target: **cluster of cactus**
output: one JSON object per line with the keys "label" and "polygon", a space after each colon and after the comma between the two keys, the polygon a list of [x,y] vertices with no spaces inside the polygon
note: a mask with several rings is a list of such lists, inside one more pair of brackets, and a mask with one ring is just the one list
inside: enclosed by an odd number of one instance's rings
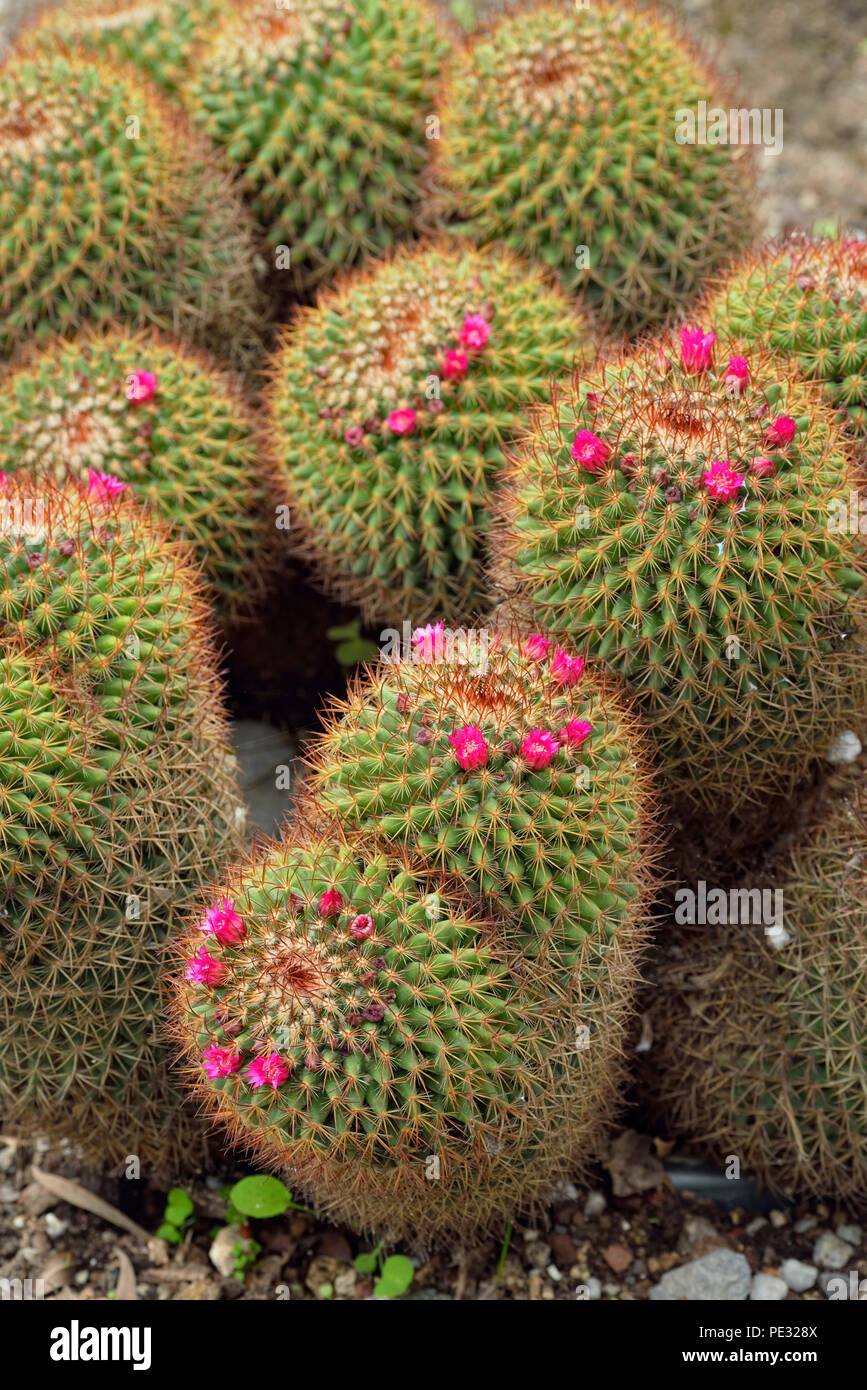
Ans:
{"label": "cluster of cactus", "polygon": [[33,55],[11,51],[0,68],[0,357],[8,356],[36,338],[76,329],[84,321],[115,321],[176,331],[244,366],[260,345],[263,304],[254,269],[254,228],[217,157],[176,109],[135,73],[89,55],[68,53],[60,47]]}
{"label": "cluster of cactus", "polygon": [[422,0],[300,0],[280,8],[271,0],[240,0],[196,52],[192,80],[184,94],[191,116],[225,154],[277,254],[277,264],[295,287],[306,288],[368,254],[381,252],[414,227],[420,198],[420,180],[426,160],[426,127],[444,49],[439,20]]}
{"label": "cluster of cactus", "polygon": [[501,239],[518,253],[552,268],[569,291],[580,292],[610,325],[631,334],[664,319],[670,310],[696,292],[703,278],[750,241],[751,179],[746,149],[679,139],[678,120],[720,97],[720,81],[665,18],[627,5],[595,2],[587,7],[545,3],[502,16],[453,58],[441,100],[441,130],[434,157],[439,203],[478,242]]}
{"label": "cluster of cactus", "polygon": [[202,33],[230,8],[230,0],[147,0],[143,5],[134,0],[63,0],[62,4],[40,10],[32,24],[19,36],[19,45],[33,52],[62,40],[65,45],[139,67],[166,92],[176,96],[189,79],[193,53]]}
{"label": "cluster of cactus", "polygon": [[107,329],[83,332],[70,342],[57,337],[0,375],[0,473],[47,471],[57,479],[76,478],[97,488],[133,491],[193,544],[224,615],[230,617],[249,605],[263,586],[270,531],[267,511],[272,474],[257,418],[231,381],[202,355],[146,330]]}
{"label": "cluster of cactus", "polygon": [[857,437],[867,437],[867,240],[855,238],[817,239],[795,236],[746,258],[724,275],[707,295],[702,312],[710,324],[737,341],[742,352],[758,345],[795,358],[804,374],[823,384],[830,400]]}
{"label": "cluster of cactus", "polygon": [[645,887],[652,850],[649,786],[631,719],[575,658],[537,634],[519,641],[496,637],[482,673],[446,649],[442,625],[419,636],[415,658],[368,674],[322,736],[301,811],[281,842],[234,871],[186,935],[184,976],[177,986],[176,1023],[204,1107],[271,1166],[290,1165],[295,1179],[324,1210],[358,1225],[425,1240],[501,1224],[591,1157],[617,1102],[623,1047],[645,933]]}
{"label": "cluster of cactus", "polygon": [[124,499],[23,477],[2,480],[0,491],[0,934],[0,1108],[7,1120],[50,1139],[71,1141],[87,1157],[115,1167],[134,1153],[151,1171],[193,1161],[204,1152],[203,1131],[168,1077],[168,1054],[157,1034],[164,946],[188,901],[237,847],[240,813],[219,699],[215,663],[195,574],[162,531]]}
{"label": "cluster of cactus", "polygon": [[661,1126],[674,1129],[722,1170],[737,1156],[743,1172],[775,1191],[791,1195],[811,1191],[835,1198],[867,1196],[867,1061],[863,1022],[867,999],[867,789],[863,776],[825,807],[817,822],[797,844],[755,874],[751,890],[755,902],[771,893],[773,926],[752,925],[678,926],[666,932],[666,947],[654,972],[649,1012],[654,1039],[645,1064],[644,1091],[651,1113]]}
{"label": "cluster of cactus", "polygon": [[634,354],[613,358],[561,387],[550,406],[537,412],[510,464],[501,510],[496,578],[555,632],[591,650],[627,683],[641,707],[675,797],[724,824],[725,812],[746,826],[754,810],[796,788],[864,694],[867,674],[862,632],[866,562],[859,534],[840,519],[858,477],[844,439],[817,386],[801,378],[792,364],[757,348],[746,358],[729,354],[710,332],[688,326]]}
{"label": "cluster of cactus", "polygon": [[422,623],[439,614],[458,619],[485,600],[482,556],[494,479],[505,442],[518,428],[524,408],[542,395],[550,376],[588,352],[590,332],[565,295],[505,252],[453,251],[439,244],[396,255],[322,293],[316,306],[302,310],[270,361],[268,403],[270,442],[282,488],[290,498],[293,534],[329,589],[358,605],[370,622],[397,621],[409,613]]}

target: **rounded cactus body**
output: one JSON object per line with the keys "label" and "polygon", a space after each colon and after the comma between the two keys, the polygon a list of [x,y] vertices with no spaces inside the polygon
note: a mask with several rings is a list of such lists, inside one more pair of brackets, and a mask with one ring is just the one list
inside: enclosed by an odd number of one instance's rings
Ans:
{"label": "rounded cactus body", "polygon": [[821,820],[792,848],[768,863],[740,893],[768,899],[764,925],[745,925],[740,909],[717,925],[671,927],[652,973],[653,987],[648,1003],[655,1038],[645,1064],[644,1096],[656,1121],[685,1138],[722,1168],[731,1154],[739,1156],[742,1171],[773,1191],[839,1198],[867,1196],[867,1062],[863,1022],[867,998],[867,934],[865,856],[867,841],[867,800],[863,780],[826,808]]}
{"label": "rounded cactus body", "polygon": [[858,479],[843,436],[815,385],[801,379],[790,364],[757,349],[746,358],[730,355],[711,333],[688,327],[637,354],[609,361],[557,391],[552,404],[535,415],[511,461],[500,509],[496,580],[552,630],[589,649],[623,679],[639,702],[673,792],[696,811],[722,824],[727,813],[744,823],[774,795],[786,795],[800,782],[864,694],[863,605],[865,565],[862,543],[842,517]]}
{"label": "rounded cactus body", "polygon": [[525,407],[545,393],[550,377],[590,351],[591,332],[562,292],[504,251],[458,251],[432,244],[350,276],[301,313],[285,334],[269,366],[268,414],[271,442],[281,484],[292,504],[293,534],[328,588],[360,607],[370,622],[426,621],[443,613],[460,619],[483,603],[485,594],[481,555],[496,471],[501,465],[503,443],[517,431]]}
{"label": "rounded cactus body", "polygon": [[182,332],[195,342],[245,366],[260,348],[263,303],[253,270],[254,228],[217,157],[177,110],[133,71],[60,47],[33,55],[12,50],[0,67],[0,355],[8,356],[32,339],[77,329],[83,321],[112,320]]}
{"label": "rounded cactus body", "polygon": [[159,87],[176,96],[189,79],[193,52],[210,26],[230,9],[230,0],[64,0],[61,6],[52,5],[38,13],[33,23],[18,35],[17,45],[30,51],[51,46],[57,41],[115,60],[139,66]]}
{"label": "rounded cactus body", "polygon": [[405,855],[377,850],[369,839],[297,828],[255,860],[237,866],[180,943],[186,966],[176,988],[175,1021],[196,1095],[207,1111],[268,1166],[288,1169],[309,1198],[335,1219],[425,1244],[497,1226],[546,1195],[597,1144],[616,1097],[620,1029],[588,1007],[594,1041],[585,1047],[560,999],[560,980],[537,965],[528,970],[513,932],[470,908],[460,888],[411,865]]}
{"label": "rounded cactus body", "polygon": [[59,481],[74,478],[98,491],[107,474],[109,487],[120,485],[148,504],[192,544],[225,617],[239,613],[262,590],[268,552],[273,536],[273,516],[268,517],[273,472],[257,416],[233,384],[207,357],[147,330],[104,329],[81,332],[73,341],[55,338],[7,368],[0,380],[0,473],[47,471]]}
{"label": "rounded cactus body", "polygon": [[499,18],[452,59],[441,99],[442,131],[433,153],[444,206],[477,241],[504,240],[517,252],[554,270],[568,289],[580,293],[610,326],[631,333],[663,320],[669,311],[696,291],[705,275],[751,240],[750,163],[725,144],[689,140],[688,117],[699,112],[699,103],[724,105],[719,80],[665,18],[621,4],[594,3],[588,7],[546,3]]}
{"label": "rounded cactus body", "polygon": [[124,500],[88,497],[81,486],[5,478],[0,491],[0,767],[0,950],[0,1104],[7,1119],[31,1132],[78,1145],[85,1157],[113,1166],[135,1153],[151,1170],[196,1160],[203,1152],[203,1132],[167,1076],[167,1053],[159,1040],[164,946],[187,901],[238,846],[239,813],[212,649],[194,571],[159,528]]}
{"label": "rounded cactus body", "polygon": [[867,241],[860,239],[809,239],[795,236],[745,259],[719,279],[705,300],[702,314],[713,326],[738,341],[742,351],[750,351],[754,345],[793,355],[805,375],[817,381],[859,439],[867,438]]}
{"label": "rounded cactus body", "polygon": [[271,0],[240,0],[196,53],[194,78],[184,97],[193,118],[225,153],[254,212],[277,251],[277,267],[302,289],[370,254],[382,252],[412,228],[420,196],[419,181],[426,159],[426,127],[444,48],[439,21],[421,0],[360,0],[348,7],[343,0],[298,0],[290,8],[276,9]]}

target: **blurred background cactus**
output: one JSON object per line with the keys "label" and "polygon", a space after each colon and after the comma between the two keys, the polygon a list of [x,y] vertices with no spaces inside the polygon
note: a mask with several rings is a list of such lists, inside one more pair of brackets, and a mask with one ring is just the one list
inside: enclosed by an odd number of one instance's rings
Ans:
{"label": "blurred background cactus", "polygon": [[48,470],[59,482],[70,476],[86,483],[92,476],[109,473],[118,489],[128,489],[174,525],[175,531],[192,543],[225,618],[250,609],[263,589],[275,532],[271,497],[273,472],[258,418],[231,380],[207,357],[147,330],[125,332],[113,326],[94,331],[83,330],[70,343],[55,338],[0,374],[0,472]]}
{"label": "blurred background cactus", "polygon": [[90,55],[73,56],[60,47],[31,56],[9,52],[0,69],[0,358],[54,331],[69,332],[88,320],[153,326],[181,333],[239,366],[248,366],[261,347],[261,325],[267,316],[254,269],[255,242],[252,225],[216,156],[174,107],[129,68],[117,68]]}
{"label": "blurred background cactus", "polygon": [[290,6],[276,7],[272,0],[237,0],[228,16],[217,23],[195,55],[193,80],[183,94],[193,119],[223,151],[276,253],[276,264],[296,288],[306,288],[368,255],[380,253],[414,228],[427,149],[426,126],[445,49],[441,19],[421,0],[297,0]]}
{"label": "blurred background cactus", "polygon": [[812,239],[794,236],[781,243],[772,244],[745,259],[718,280],[699,312],[711,325],[735,339],[743,352],[755,345],[792,355],[805,375],[821,383],[844,420],[861,440],[867,438],[867,241],[853,237]]}
{"label": "blurred background cactus", "polygon": [[543,3],[500,16],[456,53],[448,68],[442,99],[440,139],[432,146],[438,185],[436,205],[479,243],[502,239],[517,253],[556,272],[567,291],[581,294],[611,328],[632,334],[664,319],[671,309],[694,295],[704,276],[752,240],[753,181],[748,149],[676,139],[679,114],[703,101],[712,106],[725,95],[721,81],[666,17],[596,0],[589,6]]}

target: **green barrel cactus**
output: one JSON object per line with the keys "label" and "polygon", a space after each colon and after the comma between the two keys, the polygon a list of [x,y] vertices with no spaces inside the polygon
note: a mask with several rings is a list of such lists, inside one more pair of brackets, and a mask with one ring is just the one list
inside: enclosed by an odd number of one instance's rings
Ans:
{"label": "green barrel cactus", "polygon": [[59,39],[68,47],[78,47],[101,56],[139,66],[159,87],[176,96],[190,79],[193,53],[212,24],[230,10],[230,0],[126,0],[63,0],[62,4],[41,10],[17,40],[20,47],[33,50],[52,45]]}
{"label": "green barrel cactus", "polygon": [[198,1161],[205,1148],[203,1131],[168,1075],[168,1055],[160,1039],[161,971],[165,946],[183,907],[237,847],[241,822],[210,637],[205,627],[196,573],[161,530],[124,499],[22,477],[0,480],[0,980],[0,1105],[6,1121],[55,1142],[69,1141],[87,1161],[118,1167],[134,1154],[151,1173]]}
{"label": "green barrel cactus", "polygon": [[757,348],[747,359],[727,353],[712,332],[686,326],[634,356],[615,358],[562,386],[549,407],[537,413],[509,466],[494,545],[497,583],[561,637],[591,650],[629,686],[649,727],[672,792],[692,814],[711,818],[726,836],[744,832],[754,813],[764,818],[771,796],[791,793],[866,693],[863,627],[865,560],[858,528],[848,524],[850,497],[858,482],[846,441],[816,386],[800,378],[792,365]]}
{"label": "green barrel cactus", "polygon": [[264,305],[254,269],[255,237],[252,223],[216,154],[167,100],[129,68],[116,68],[94,55],[66,52],[61,46],[33,55],[12,49],[0,66],[0,358],[7,357],[32,339],[77,329],[83,321],[115,321],[179,332],[238,366],[247,366],[260,350]]}
{"label": "green barrel cactus", "polygon": [[371,623],[448,616],[460,618],[483,604],[486,595],[481,557],[495,475],[501,465],[503,444],[518,430],[524,408],[544,395],[550,377],[590,351],[591,331],[562,292],[504,251],[455,251],[435,243],[351,275],[298,314],[269,363],[268,421],[280,484],[291,503],[293,535],[327,588],[360,608]]}
{"label": "green barrel cactus", "polygon": [[723,101],[719,80],[665,17],[624,4],[596,0],[589,7],[546,3],[506,14],[469,42],[451,61],[440,102],[441,136],[432,145],[440,208],[478,242],[503,239],[515,252],[555,270],[568,290],[581,293],[612,328],[631,334],[663,320],[672,309],[695,293],[705,276],[751,240],[752,165],[746,148],[690,141],[689,116]]}
{"label": "green barrel cactus", "polygon": [[127,489],[146,502],[193,545],[224,617],[236,616],[263,590],[275,516],[268,517],[273,472],[257,416],[230,379],[205,356],[150,331],[108,328],[80,332],[72,341],[53,339],[0,374],[0,472],[47,470],[60,481],[72,476],[98,489],[107,474],[117,490]]}
{"label": "green barrel cactus", "polygon": [[708,322],[738,342],[743,352],[756,345],[793,355],[805,375],[822,383],[830,400],[860,440],[867,438],[867,240],[853,238],[815,239],[793,237],[781,243],[775,243],[737,263],[726,275],[719,277],[700,310]]}
{"label": "green barrel cactus", "polygon": [[649,1007],[654,1040],[644,1066],[643,1093],[656,1123],[686,1139],[722,1169],[737,1155],[743,1172],[775,1192],[863,1200],[867,1194],[867,1057],[863,1022],[867,999],[867,798],[863,779],[827,805],[817,822],[795,845],[753,874],[749,890],[757,902],[768,895],[773,925],[727,925],[670,927],[654,968]]}
{"label": "green barrel cactus", "polygon": [[499,1226],[546,1195],[597,1143],[616,1094],[619,1038],[616,1019],[585,1049],[563,1022],[558,972],[527,968],[513,932],[469,909],[460,891],[364,838],[298,828],[258,856],[234,867],[179,944],[185,965],[175,985],[175,1026],[195,1094],[209,1114],[269,1167],[291,1168],[292,1178],[328,1215],[361,1227],[427,1244]]}
{"label": "green barrel cactus", "polygon": [[307,288],[368,254],[380,253],[412,229],[420,198],[420,180],[426,161],[428,125],[444,47],[439,18],[420,0],[300,0],[279,9],[271,0],[241,0],[196,53],[193,80],[184,97],[193,119],[225,153],[254,212],[277,251],[277,265],[296,288]]}

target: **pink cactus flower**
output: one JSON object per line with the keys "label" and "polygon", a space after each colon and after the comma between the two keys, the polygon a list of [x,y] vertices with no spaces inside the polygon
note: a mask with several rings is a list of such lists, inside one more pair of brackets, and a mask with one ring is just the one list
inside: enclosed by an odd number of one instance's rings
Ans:
{"label": "pink cactus flower", "polygon": [[90,468],[88,472],[88,495],[96,497],[100,501],[109,501],[118,496],[126,490],[127,484],[115,476]]}
{"label": "pink cactus flower", "polygon": [[481,350],[487,343],[490,333],[490,325],[480,314],[472,314],[466,316],[460,332],[460,344],[472,351]]}
{"label": "pink cactus flower", "polygon": [[612,451],[610,445],[593,432],[582,428],[576,432],[571,449],[571,458],[579,463],[587,472],[595,472],[604,466],[608,460]]}
{"label": "pink cactus flower", "polygon": [[527,639],[524,646],[524,652],[527,657],[534,661],[543,661],[547,659],[548,653],[551,646],[551,641],[538,634],[530,634]]}
{"label": "pink cactus flower", "polygon": [[344,440],[347,445],[352,448],[358,447],[363,443],[364,437],[364,432],[362,428],[358,426],[350,426],[344,432]]}
{"label": "pink cactus flower", "polygon": [[157,376],[153,373],[142,370],[137,370],[128,374],[126,380],[126,392],[128,399],[136,403],[145,402],[153,397],[157,386]]}
{"label": "pink cactus flower", "polygon": [[241,1053],[229,1046],[210,1045],[202,1051],[202,1065],[210,1079],[218,1079],[227,1077],[238,1071],[241,1065],[242,1057]]}
{"label": "pink cactus flower", "polygon": [[253,1089],[269,1086],[274,1092],[287,1080],[290,1074],[290,1067],[282,1057],[275,1053],[257,1058],[248,1065],[245,1075]]}
{"label": "pink cactus flower", "polygon": [[521,754],[528,766],[535,770],[542,769],[550,763],[558,751],[560,746],[556,737],[549,731],[536,728],[528,733],[524,739],[521,748]]}
{"label": "pink cactus flower", "polygon": [[732,356],[729,360],[725,376],[725,385],[730,394],[735,397],[739,397],[749,384],[750,376],[749,364],[746,359],[738,356]]}
{"label": "pink cactus flower", "polygon": [[772,476],[776,473],[776,463],[772,458],[761,456],[757,456],[752,460],[749,470],[752,475],[758,478],[764,478]]}
{"label": "pink cactus flower", "polygon": [[413,651],[413,660],[422,663],[441,661],[444,654],[444,623],[441,621],[434,625],[429,624],[425,627],[415,629],[412,635]]}
{"label": "pink cactus flower", "polygon": [[205,948],[201,948],[191,961],[185,973],[185,979],[211,987],[221,984],[225,978],[227,972],[224,964],[210,955]]}
{"label": "pink cactus flower", "polygon": [[561,744],[573,747],[581,747],[592,731],[592,726],[588,721],[574,718],[568,721],[561,732],[560,739]]}
{"label": "pink cactus flower", "polygon": [[486,765],[489,749],[481,730],[477,725],[466,725],[456,729],[448,737],[454,748],[456,759],[463,770],[472,770]]}
{"label": "pink cactus flower", "polygon": [[204,933],[214,935],[222,945],[234,945],[243,941],[246,935],[246,926],[242,918],[237,914],[235,902],[224,897],[214,901],[207,910],[201,924],[201,929]]}
{"label": "pink cactus flower", "polygon": [[562,648],[557,647],[550,668],[551,677],[556,683],[566,686],[574,686],[580,677],[585,665],[585,659],[581,657],[572,657]]}
{"label": "pink cactus flower", "polygon": [[738,473],[730,460],[719,459],[712,462],[709,469],[703,473],[702,478],[703,484],[710,495],[719,500],[727,500],[734,496],[745,480],[745,475]]}
{"label": "pink cactus flower", "polygon": [[395,435],[407,435],[414,432],[417,418],[415,410],[406,408],[393,411],[387,418],[387,426]]}
{"label": "pink cactus flower", "polygon": [[444,378],[449,379],[458,379],[466,374],[468,363],[467,354],[457,349],[450,349],[445,352],[441,370]]}
{"label": "pink cactus flower", "polygon": [[342,911],[346,901],[341,892],[334,887],[323,892],[319,898],[318,907],[319,914],[326,919],[336,918]]}
{"label": "pink cactus flower", "polygon": [[765,441],[771,448],[785,448],[794,438],[797,428],[796,421],[791,417],[783,415],[774,418],[767,427],[765,435]]}
{"label": "pink cactus flower", "polygon": [[349,931],[352,937],[357,940],[363,940],[369,938],[374,933],[374,920],[369,914],[363,913],[354,917],[350,923]]}
{"label": "pink cactus flower", "polygon": [[685,326],[680,330],[682,367],[689,372],[699,372],[705,370],[713,363],[714,347],[717,341],[717,335],[714,331],[703,332],[699,327]]}

